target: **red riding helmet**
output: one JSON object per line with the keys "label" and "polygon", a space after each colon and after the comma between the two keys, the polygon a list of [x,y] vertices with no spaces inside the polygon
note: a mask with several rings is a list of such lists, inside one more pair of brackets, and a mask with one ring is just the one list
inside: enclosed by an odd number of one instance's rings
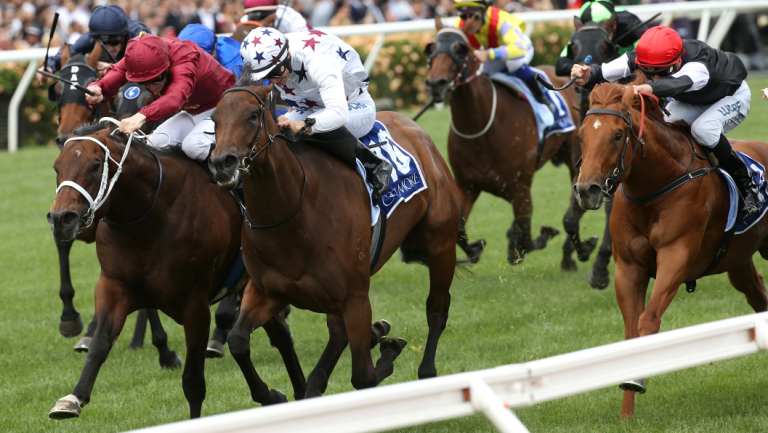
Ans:
{"label": "red riding helmet", "polygon": [[642,69],[647,69],[658,70],[670,67],[682,56],[683,50],[683,41],[679,34],[674,30],[668,27],[662,26],[656,26],[649,29],[642,35],[637,44],[636,49],[636,64]]}
{"label": "red riding helmet", "polygon": [[250,10],[263,9],[273,9],[277,8],[278,4],[278,0],[244,0],[243,5],[245,12],[249,12]]}
{"label": "red riding helmet", "polygon": [[145,82],[150,81],[158,77],[170,67],[170,57],[168,44],[162,38],[152,35],[147,35],[132,39],[128,43],[126,50],[125,57],[126,77],[128,81],[135,82]]}

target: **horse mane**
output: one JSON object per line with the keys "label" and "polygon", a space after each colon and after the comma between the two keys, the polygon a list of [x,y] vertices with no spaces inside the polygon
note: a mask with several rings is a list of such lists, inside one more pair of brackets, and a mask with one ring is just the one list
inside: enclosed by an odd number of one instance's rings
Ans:
{"label": "horse mane", "polygon": [[[159,155],[186,157],[181,149],[175,146],[171,146],[160,149],[149,146],[146,139],[142,137],[134,136],[131,146],[138,146],[151,153]],[[80,126],[73,131],[73,136],[87,136],[96,134],[110,128],[114,129],[116,127],[113,124],[106,122],[93,121]],[[124,146],[127,144],[128,136],[124,134],[121,133],[117,134],[107,134],[114,140],[119,142]]]}

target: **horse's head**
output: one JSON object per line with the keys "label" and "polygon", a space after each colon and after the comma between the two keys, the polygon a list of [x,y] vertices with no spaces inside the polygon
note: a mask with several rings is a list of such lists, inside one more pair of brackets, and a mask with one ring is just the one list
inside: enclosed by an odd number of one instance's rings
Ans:
{"label": "horse's head", "polygon": [[591,64],[599,64],[607,62],[618,56],[618,47],[612,40],[616,25],[615,18],[599,24],[591,24],[582,26],[577,18],[576,26],[577,30],[572,36],[570,42],[570,47],[572,58],[575,63],[590,65]]}
{"label": "horse's head", "polygon": [[[252,165],[265,158],[269,147],[277,134],[277,126],[272,115],[274,100],[271,86],[261,86],[247,85],[232,88],[226,91],[219,102],[212,116],[215,126],[216,143],[210,157],[209,167],[219,185],[230,188],[239,186],[241,173],[247,173]],[[244,71],[244,77],[248,75]]]}
{"label": "horse's head", "polygon": [[47,216],[53,230],[55,239],[61,241],[74,239],[80,230],[91,225],[98,209],[105,201],[111,189],[109,175],[109,167],[119,163],[112,154],[120,151],[116,148],[115,139],[110,132],[112,128],[107,128],[103,125],[88,125],[74,130],[75,136],[66,140],[53,166],[57,177],[57,186],[56,195]]}
{"label": "horse's head", "polygon": [[[603,196],[609,196],[613,194],[621,181],[629,175],[633,158],[642,150],[642,142],[638,134],[639,114],[636,108],[640,99],[634,95],[632,86],[609,83],[604,83],[595,87],[590,96],[590,108],[579,130],[581,146],[582,161],[578,177],[574,187],[574,192],[581,207],[585,209],[598,209],[602,203]],[[654,111],[661,111],[656,106]]]}
{"label": "horse's head", "polygon": [[[64,83],[60,83],[60,94],[55,98],[59,107],[59,122],[56,141],[60,147],[75,128],[92,120],[96,109],[92,107],[86,102],[84,92],[74,86]],[[60,72],[61,77],[78,84],[84,86],[97,78],[97,72],[96,68],[97,60],[96,56],[85,56],[81,54],[70,57],[63,57],[61,62],[65,62]]]}
{"label": "horse's head", "polygon": [[468,40],[462,31],[454,28],[442,28],[437,34],[435,41],[428,44],[425,49],[429,66],[426,83],[435,102],[442,102],[453,88],[467,80],[477,66]]}

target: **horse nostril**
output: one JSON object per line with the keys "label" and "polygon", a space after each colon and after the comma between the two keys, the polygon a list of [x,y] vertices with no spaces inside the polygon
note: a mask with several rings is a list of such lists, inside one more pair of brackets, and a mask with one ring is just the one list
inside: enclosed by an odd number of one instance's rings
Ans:
{"label": "horse nostril", "polygon": [[62,136],[57,136],[55,139],[55,141],[58,147],[62,148],[66,140],[66,137]]}
{"label": "horse nostril", "polygon": [[587,190],[588,194],[593,195],[598,195],[602,193],[602,190],[600,186],[596,184],[590,184]]}
{"label": "horse nostril", "polygon": [[48,224],[53,224],[53,217],[50,211],[46,215],[46,217]]}
{"label": "horse nostril", "polygon": [[64,212],[61,216],[61,221],[64,226],[70,226],[74,224],[79,220],[79,216],[77,213],[68,211],[69,212]]}
{"label": "horse nostril", "polygon": [[228,169],[235,168],[237,168],[236,167],[238,163],[238,158],[235,156],[231,154],[227,155],[223,158],[223,167]]}

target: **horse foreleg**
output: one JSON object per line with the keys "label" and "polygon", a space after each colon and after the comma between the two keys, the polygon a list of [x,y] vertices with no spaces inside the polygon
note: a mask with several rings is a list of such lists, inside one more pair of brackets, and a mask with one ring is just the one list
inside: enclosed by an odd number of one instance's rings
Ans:
{"label": "horse foreleg", "polygon": [[[428,334],[423,357],[417,373],[419,378],[428,378],[437,376],[437,370],[435,364],[436,353],[439,339],[447,323],[451,299],[450,288],[453,278],[456,260],[455,255],[455,247],[449,244],[446,246],[434,245],[430,252],[428,263],[429,268],[430,288],[426,304],[426,312],[428,328]],[[429,235],[428,239],[438,239],[438,237]]]}
{"label": "horse foreleg", "polygon": [[215,314],[215,328],[207,346],[206,353],[206,357],[211,358],[221,358],[224,354],[224,345],[227,339],[227,334],[232,327],[236,319],[240,303],[239,294],[234,292],[226,296],[220,301]]}
{"label": "horse foreleg", "polygon": [[[210,313],[207,300],[203,299],[198,303],[196,308],[186,310],[185,314],[184,327],[187,351],[182,378],[182,387],[189,406],[190,418],[197,418],[201,416],[202,404],[205,398],[206,388],[204,374],[205,354],[208,332],[210,324]],[[157,318],[156,310],[151,310]]]}
{"label": "horse foreleg", "polygon": [[762,277],[755,267],[751,257],[748,262],[735,266],[728,270],[728,276],[731,283],[735,288],[744,294],[748,302],[755,312],[764,312],[768,307],[768,301]]}
{"label": "horse foreleg", "polygon": [[330,314],[326,316],[326,323],[328,330],[328,341],[324,350],[320,358],[307,379],[306,396],[308,398],[320,396],[325,392],[331,374],[348,343],[344,321],[340,316]]}
{"label": "horse foreleg", "polygon": [[569,206],[563,218],[563,226],[567,235],[563,245],[563,255],[561,263],[561,269],[565,271],[574,271],[578,268],[572,257],[573,251],[576,251],[578,259],[583,262],[587,260],[597,245],[597,237],[591,237],[582,243],[580,236],[580,222],[585,212],[578,204],[574,195],[570,194]]}
{"label": "horse foreleg", "polygon": [[610,261],[612,253],[611,248],[611,236],[609,223],[612,204],[612,200],[607,200],[604,206],[606,215],[606,219],[603,236],[596,259],[590,272],[588,278],[590,286],[596,289],[605,289],[608,285],[610,281],[610,275],[608,269],[608,265]]}
{"label": "horse foreleg", "polygon": [[152,339],[152,344],[157,348],[159,355],[159,361],[161,368],[177,368],[181,366],[181,361],[177,354],[169,348],[167,335],[163,327],[157,309],[145,309],[144,311],[151,327]]}
{"label": "horse foreleg", "polygon": [[60,273],[60,285],[59,296],[62,302],[62,311],[60,319],[59,328],[60,334],[65,337],[74,337],[80,334],[83,329],[83,324],[79,313],[76,309],[73,303],[74,293],[74,288],[71,280],[69,260],[69,256],[73,241],[56,241],[56,245],[58,254]]}
{"label": "horse foreleg", "polygon": [[142,309],[137,312],[136,321],[134,331],[129,347],[132,349],[137,349],[142,348],[144,344],[144,340],[146,332],[146,328],[148,317],[148,309]]}
{"label": "horse foreleg", "polygon": [[[634,264],[619,259],[617,260],[615,285],[617,301],[624,320],[625,339],[630,339],[638,336],[638,319],[643,310],[649,277],[646,270]],[[643,379],[633,379],[620,384],[620,388],[624,390],[621,412],[622,417],[631,417],[634,413],[634,401],[636,392],[644,392]]]}
{"label": "horse foreleg", "polygon": [[95,315],[97,325],[80,378],[72,393],[58,400],[49,413],[49,417],[56,419],[70,418],[79,416],[82,407],[89,402],[94,384],[99,371],[110,351],[116,338],[122,330],[129,307],[123,299],[126,299],[121,283],[101,277],[97,284],[97,302]]}
{"label": "horse foreleg", "polygon": [[265,405],[283,402],[287,401],[286,397],[277,390],[270,390],[266,383],[260,378],[252,362],[250,355],[250,335],[256,328],[260,327],[268,321],[282,309],[282,305],[260,294],[252,281],[249,281],[245,289],[240,311],[238,318],[228,336],[228,346],[233,357],[240,368],[246,380],[253,400]]}
{"label": "horse foreleg", "polygon": [[294,391],[294,397],[296,400],[304,398],[307,385],[303,371],[294,347],[294,343],[285,317],[287,313],[282,312],[264,324],[264,328],[270,340],[270,344],[278,350],[282,358],[291,381]]}
{"label": "horse foreleg", "polygon": [[560,232],[556,229],[548,226],[542,226],[540,234],[535,241],[531,238],[531,218],[533,211],[533,207],[531,195],[531,183],[532,179],[530,177],[526,179],[521,179],[518,187],[512,193],[511,199],[514,213],[514,219],[511,228],[507,231],[508,243],[508,263],[515,264],[521,263],[524,258],[525,254],[534,250],[545,248],[549,240]]}

